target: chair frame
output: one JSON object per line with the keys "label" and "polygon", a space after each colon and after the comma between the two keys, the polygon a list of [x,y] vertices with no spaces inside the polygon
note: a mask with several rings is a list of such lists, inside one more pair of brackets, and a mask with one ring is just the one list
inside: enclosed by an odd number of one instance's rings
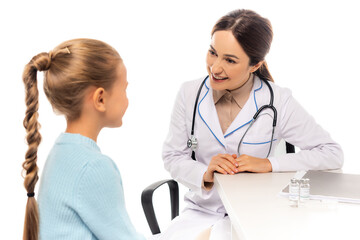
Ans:
{"label": "chair frame", "polygon": [[145,189],[144,189],[142,193],[141,200],[144,212],[148,223],[151,230],[152,234],[155,234],[160,233],[160,229],[156,217],[154,210],[153,203],[153,194],[155,190],[164,184],[168,184],[170,192],[171,210],[171,220],[175,218],[175,217],[179,215],[179,189],[178,184],[175,180],[169,179],[165,180],[164,180],[156,182],[152,184]]}

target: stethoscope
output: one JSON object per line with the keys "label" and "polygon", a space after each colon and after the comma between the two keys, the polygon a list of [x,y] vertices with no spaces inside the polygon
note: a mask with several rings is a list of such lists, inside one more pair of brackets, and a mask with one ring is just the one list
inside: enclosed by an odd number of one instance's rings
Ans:
{"label": "stethoscope", "polygon": [[[240,155],[240,147],[246,134],[258,118],[258,117],[263,110],[267,109],[271,109],[273,112],[273,123],[272,134],[268,153],[267,154],[266,159],[269,156],[272,148],[273,138],[277,120],[277,111],[275,107],[273,105],[273,101],[274,97],[273,90],[271,86],[267,80],[260,79],[267,85],[270,93],[270,100],[269,104],[261,106],[254,115],[253,118],[249,124],[249,125],[239,142],[237,150],[238,154],[239,157]],[[198,90],[195,102],[193,114],[191,133],[190,137],[187,142],[187,146],[192,149],[192,156],[191,156],[193,160],[196,160],[195,155],[195,151],[198,145],[198,143],[197,139],[194,135],[195,118],[196,114],[196,110],[201,92],[202,89],[205,83],[209,76],[207,76],[202,82]]]}

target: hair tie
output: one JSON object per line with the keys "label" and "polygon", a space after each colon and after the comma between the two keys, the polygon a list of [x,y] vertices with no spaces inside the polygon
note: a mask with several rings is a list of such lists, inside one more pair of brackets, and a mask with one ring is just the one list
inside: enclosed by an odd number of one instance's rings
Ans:
{"label": "hair tie", "polygon": [[30,197],[34,197],[35,195],[35,193],[33,192],[31,193],[27,193],[27,196]]}
{"label": "hair tie", "polygon": [[51,50],[48,54],[49,60],[46,66],[46,70],[48,70],[50,67],[52,60],[53,56],[53,52]]}

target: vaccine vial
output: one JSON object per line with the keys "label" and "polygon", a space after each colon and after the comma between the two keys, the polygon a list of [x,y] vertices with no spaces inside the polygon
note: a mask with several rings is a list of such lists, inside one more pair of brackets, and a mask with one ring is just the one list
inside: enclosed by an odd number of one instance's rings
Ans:
{"label": "vaccine vial", "polygon": [[299,197],[299,180],[294,178],[293,177],[290,181],[289,188],[289,194],[290,206],[294,207],[298,207]]}
{"label": "vaccine vial", "polygon": [[300,202],[303,203],[304,203],[309,200],[310,194],[310,184],[309,182],[310,180],[306,178],[300,180]]}

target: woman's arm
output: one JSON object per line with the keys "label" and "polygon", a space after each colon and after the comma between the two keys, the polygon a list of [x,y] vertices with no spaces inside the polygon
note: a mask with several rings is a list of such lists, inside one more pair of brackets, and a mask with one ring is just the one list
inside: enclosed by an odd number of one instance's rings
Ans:
{"label": "woman's arm", "polygon": [[342,167],[343,163],[343,153],[339,144],[332,140],[329,134],[317,124],[312,116],[308,114],[305,110],[292,96],[290,91],[286,89],[280,89],[276,95],[282,98],[278,103],[277,108],[279,112],[278,127],[280,130],[280,136],[286,141],[300,148],[300,152],[293,154],[285,154],[277,157],[259,158],[243,154],[236,159],[239,165],[237,169],[240,172],[246,171],[253,172],[270,172],[306,170],[316,170],[337,169]]}
{"label": "woman's arm", "polygon": [[[187,126],[186,121],[186,112],[192,112],[193,106],[187,106],[185,97],[186,85],[190,83],[193,88],[197,87],[193,82],[188,82],[183,84],[179,92],[178,92],[171,117],[169,132],[163,146],[163,158],[165,169],[170,172],[172,177],[193,191],[197,191],[201,190],[203,176],[207,169],[206,165],[200,162],[191,159],[191,149],[187,147],[187,141],[190,134],[190,130]],[[189,90],[186,95],[192,95],[188,92],[194,89]]]}
{"label": "woman's arm", "polygon": [[324,130],[321,126],[317,124],[312,116],[306,112],[304,108],[292,97],[291,92],[287,90],[287,94],[283,94],[282,106],[281,106],[279,126],[280,130],[280,134],[284,140],[300,148],[302,150],[294,154],[287,154],[276,157],[270,157],[269,159],[272,165],[272,171],[276,172],[281,171],[315,170],[337,169],[342,167],[343,163],[343,153],[340,145],[331,138],[329,133]]}

